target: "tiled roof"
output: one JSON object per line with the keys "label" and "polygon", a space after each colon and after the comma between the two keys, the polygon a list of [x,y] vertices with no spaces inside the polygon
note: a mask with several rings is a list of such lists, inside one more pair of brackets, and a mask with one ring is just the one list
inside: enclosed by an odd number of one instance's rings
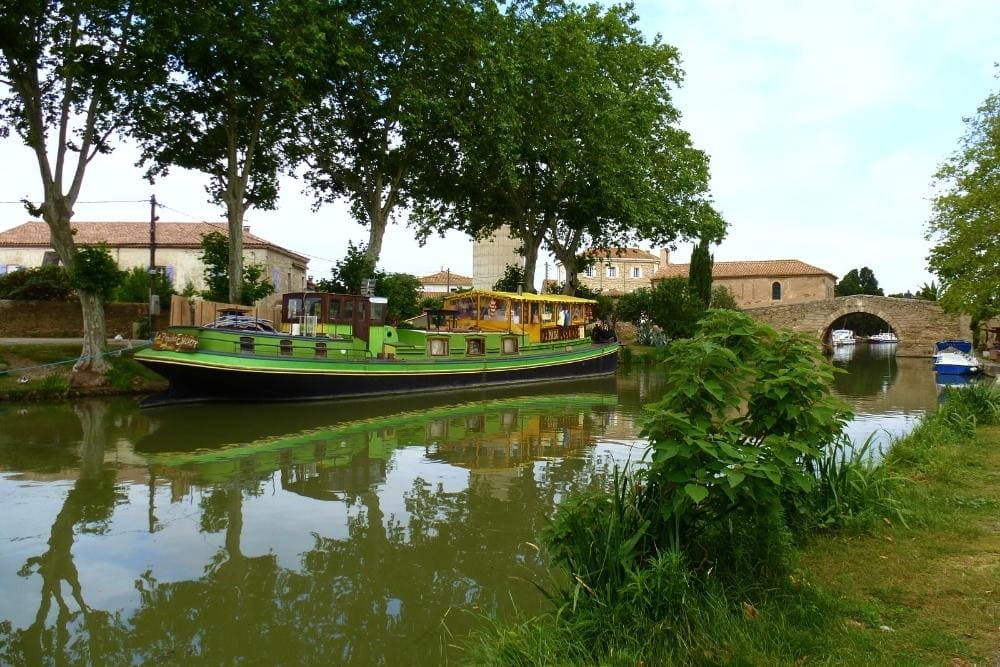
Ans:
{"label": "tiled roof", "polygon": [[639,248],[595,248],[587,250],[585,254],[603,259],[616,260],[634,260],[659,261],[658,256]]}
{"label": "tiled roof", "polygon": [[440,271],[436,273],[417,278],[423,284],[449,284],[459,286],[472,286],[473,282],[471,277],[464,276],[453,272],[449,273],[445,271]]}
{"label": "tiled roof", "polygon": [[[712,278],[776,277],[802,276],[817,275],[836,277],[830,272],[794,259],[784,260],[732,261],[713,262]],[[660,268],[651,280],[658,280],[674,277],[687,277],[690,264],[669,264]]]}
{"label": "tiled roof", "polygon": [[[149,222],[98,222],[83,221],[70,223],[75,232],[74,239],[77,244],[87,244],[104,243],[110,247],[125,248],[144,248],[149,246]],[[157,222],[155,229],[157,247],[190,248],[201,248],[201,237],[211,232],[218,232],[225,236],[229,236],[226,222],[213,223],[203,222]],[[50,232],[46,223],[39,221],[31,221],[0,233],[0,247],[51,247]],[[269,248],[307,263],[307,258],[252,234],[244,230],[243,242],[244,248]]]}

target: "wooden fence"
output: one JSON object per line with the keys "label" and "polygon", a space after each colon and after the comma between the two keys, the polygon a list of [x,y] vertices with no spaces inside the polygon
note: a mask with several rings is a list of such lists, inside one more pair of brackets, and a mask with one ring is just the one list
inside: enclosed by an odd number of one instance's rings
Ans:
{"label": "wooden fence", "polygon": [[171,296],[170,313],[170,326],[202,326],[214,322],[221,313],[236,311],[257,319],[268,320],[277,327],[280,323],[281,310],[280,306],[249,306],[208,301],[196,298],[187,298],[176,294]]}

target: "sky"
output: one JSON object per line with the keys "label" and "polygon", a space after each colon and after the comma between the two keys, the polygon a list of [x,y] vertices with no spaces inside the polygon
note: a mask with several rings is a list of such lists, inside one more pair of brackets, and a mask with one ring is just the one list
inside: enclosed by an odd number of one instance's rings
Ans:
{"label": "sky", "polygon": [[[925,270],[930,243],[924,238],[932,194],[932,177],[938,165],[957,149],[967,118],[989,94],[998,90],[1000,3],[990,0],[803,1],[763,0],[639,0],[634,4],[642,29],[651,40],[657,34],[680,51],[685,78],[675,95],[682,126],[711,158],[711,196],[730,227],[726,238],[714,251],[715,261],[798,259],[840,276],[867,265],[887,293],[912,291],[935,278]],[[99,156],[90,164],[74,220],[148,220],[151,194],[163,205],[160,221],[223,220],[224,210],[206,200],[204,175],[177,169],[151,186],[143,177],[134,147],[120,143],[113,154]],[[310,258],[309,274],[327,278],[334,262],[345,255],[348,242],[366,243],[368,231],[354,221],[346,204],[327,204],[316,210],[301,181],[285,177],[276,211],[247,211],[245,222],[254,234]],[[404,220],[385,235],[380,269],[423,276],[443,269],[472,276],[472,244],[455,232],[418,248]],[[40,181],[33,153],[13,137],[0,140],[0,232],[28,220],[17,200],[40,198]],[[691,244],[681,243],[671,261],[687,262]],[[544,275],[546,260],[553,277],[552,257],[541,257],[536,280]]]}

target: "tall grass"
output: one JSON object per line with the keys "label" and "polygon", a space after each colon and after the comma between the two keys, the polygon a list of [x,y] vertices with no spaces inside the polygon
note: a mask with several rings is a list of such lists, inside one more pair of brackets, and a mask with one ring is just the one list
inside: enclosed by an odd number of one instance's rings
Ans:
{"label": "tall grass", "polygon": [[905,524],[903,507],[897,497],[897,490],[906,479],[878,460],[875,448],[876,434],[872,433],[863,443],[855,444],[844,434],[823,451],[816,463],[817,486],[812,497],[812,512],[809,519],[815,527],[830,528],[865,529],[874,521],[893,516]]}

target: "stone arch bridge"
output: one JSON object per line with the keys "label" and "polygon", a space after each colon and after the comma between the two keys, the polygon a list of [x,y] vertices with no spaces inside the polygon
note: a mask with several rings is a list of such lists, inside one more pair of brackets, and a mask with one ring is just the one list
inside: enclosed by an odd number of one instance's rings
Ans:
{"label": "stone arch bridge", "polygon": [[899,339],[897,354],[903,356],[929,356],[933,353],[934,341],[951,338],[971,339],[968,317],[948,314],[935,302],[915,299],[861,295],[854,295],[794,304],[787,304],[749,308],[743,311],[756,319],[770,324],[812,334],[824,341],[828,340],[830,330],[837,319],[846,315],[856,313],[866,313],[882,319],[897,335]]}

